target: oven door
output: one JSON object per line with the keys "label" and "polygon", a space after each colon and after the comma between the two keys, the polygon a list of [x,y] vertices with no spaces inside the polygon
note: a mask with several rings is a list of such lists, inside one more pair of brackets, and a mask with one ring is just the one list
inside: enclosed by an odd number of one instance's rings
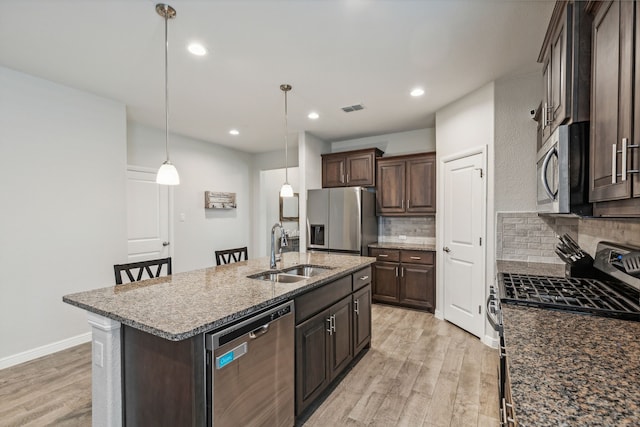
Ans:
{"label": "oven door", "polygon": [[537,212],[560,213],[559,198],[559,162],[558,129],[554,133],[543,146],[537,155]]}

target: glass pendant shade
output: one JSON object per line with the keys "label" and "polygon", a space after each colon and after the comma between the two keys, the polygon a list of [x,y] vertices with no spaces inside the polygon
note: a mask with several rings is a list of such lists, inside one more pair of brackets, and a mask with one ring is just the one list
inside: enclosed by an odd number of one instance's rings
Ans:
{"label": "glass pendant shade", "polygon": [[156,183],[164,185],[180,185],[180,180],[179,175],[174,165],[167,159],[161,166],[158,171],[156,179]]}
{"label": "glass pendant shade", "polygon": [[293,189],[291,185],[288,183],[284,183],[281,188],[280,192],[280,196],[283,197],[293,197],[294,195]]}

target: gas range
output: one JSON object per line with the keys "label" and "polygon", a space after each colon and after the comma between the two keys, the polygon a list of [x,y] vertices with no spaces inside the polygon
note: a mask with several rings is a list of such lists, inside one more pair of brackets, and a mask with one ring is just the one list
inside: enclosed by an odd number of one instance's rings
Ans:
{"label": "gas range", "polygon": [[549,309],[581,313],[606,317],[612,317],[627,320],[640,321],[640,272],[627,270],[630,266],[627,259],[637,253],[639,249],[606,242],[599,242],[592,270],[587,272],[590,278],[568,278],[506,273],[501,273],[499,279],[499,295],[501,304],[512,304]]}

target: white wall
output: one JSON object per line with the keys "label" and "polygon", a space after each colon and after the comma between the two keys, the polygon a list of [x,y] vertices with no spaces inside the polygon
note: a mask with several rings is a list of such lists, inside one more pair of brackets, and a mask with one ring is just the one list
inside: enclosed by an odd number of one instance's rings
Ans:
{"label": "white wall", "polygon": [[[493,82],[471,93],[447,106],[436,113],[436,131],[437,181],[443,183],[442,158],[480,147],[486,147],[486,154],[487,168],[486,172],[487,204],[486,216],[487,232],[486,236],[494,236],[495,223],[494,218],[494,136],[495,86]],[[495,258],[495,243],[493,238],[486,238],[486,287],[493,283]],[[436,313],[442,316],[444,290],[443,285],[442,268],[437,268],[436,300]],[[442,237],[443,233],[442,204],[443,200],[441,190],[438,196],[437,215],[436,219],[437,227],[436,238],[438,248],[443,246]],[[442,265],[442,253],[440,250],[437,254],[438,266]]]}
{"label": "white wall", "polygon": [[0,67],[0,178],[3,209],[0,224],[0,269],[2,276],[0,287],[0,369],[89,340],[89,329],[84,311],[62,302],[63,295],[113,284],[113,263],[126,256],[126,110],[123,104]]}
{"label": "white wall", "polygon": [[384,156],[388,156],[436,151],[436,132],[435,128],[426,128],[418,130],[394,133],[362,138],[331,142],[331,152],[338,152],[368,148],[378,148],[384,152]]}
{"label": "white wall", "polygon": [[[252,256],[251,235],[252,231],[250,227],[253,196],[251,182],[253,176],[251,155],[218,145],[178,135],[170,134],[169,143],[170,156],[180,175],[181,184],[171,189],[173,193],[172,250],[174,272],[181,272],[215,265],[214,250],[248,246],[250,258]],[[128,123],[128,164],[156,168],[164,161],[164,131],[135,123]],[[226,210],[204,209],[204,191],[236,192],[237,208]],[[182,213],[185,219],[181,220]]]}
{"label": "white wall", "polygon": [[322,188],[322,167],[321,154],[330,152],[330,144],[309,133],[302,132],[299,137],[299,155],[300,175],[299,179],[300,189],[300,238],[299,242],[300,246],[300,252],[306,252],[306,234],[307,230],[306,219],[306,197],[308,189],[317,189]]}
{"label": "white wall", "polygon": [[[270,234],[272,226],[277,222],[280,222],[279,197],[280,189],[285,180],[285,171],[282,167],[281,169],[275,169],[260,171],[260,179],[261,183],[259,197],[261,202],[258,206],[259,220],[260,222],[257,228],[259,231],[258,235],[260,243],[255,249],[255,257],[264,257],[270,255]],[[288,172],[289,176],[288,180],[292,187],[295,193],[299,193],[299,167],[289,167]],[[299,229],[299,222],[283,221],[282,224],[285,229],[291,231]],[[276,237],[279,236],[280,231],[276,231]]]}
{"label": "white wall", "polygon": [[542,92],[542,82],[541,73],[537,72],[496,82],[495,87],[495,211],[536,211],[536,122],[531,118],[530,111],[537,108]]}

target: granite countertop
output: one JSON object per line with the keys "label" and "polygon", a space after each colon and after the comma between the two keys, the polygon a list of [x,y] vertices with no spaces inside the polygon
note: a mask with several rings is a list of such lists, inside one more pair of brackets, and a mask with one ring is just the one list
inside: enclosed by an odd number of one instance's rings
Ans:
{"label": "granite countertop", "polygon": [[378,242],[367,245],[370,248],[395,249],[404,250],[434,251],[435,251],[435,244],[429,244],[409,243],[387,242]]}
{"label": "granite countertop", "polygon": [[295,296],[374,263],[376,258],[315,253],[309,254],[293,252],[283,254],[283,263],[278,263],[278,269],[303,264],[332,267],[331,271],[294,283],[280,283],[246,278],[248,276],[269,270],[269,259],[265,257],[236,263],[175,274],[168,276],[72,294],[63,297],[64,302],[112,319],[121,323],[172,341],[179,341],[219,327],[266,307],[289,300]]}
{"label": "granite countertop", "polygon": [[505,340],[516,418],[521,426],[638,426],[640,422],[640,322],[627,321],[533,308],[502,304]]}
{"label": "granite countertop", "polygon": [[497,260],[496,263],[498,273],[508,273],[521,274],[538,275],[560,277],[565,277],[565,264],[540,263],[520,261]]}

